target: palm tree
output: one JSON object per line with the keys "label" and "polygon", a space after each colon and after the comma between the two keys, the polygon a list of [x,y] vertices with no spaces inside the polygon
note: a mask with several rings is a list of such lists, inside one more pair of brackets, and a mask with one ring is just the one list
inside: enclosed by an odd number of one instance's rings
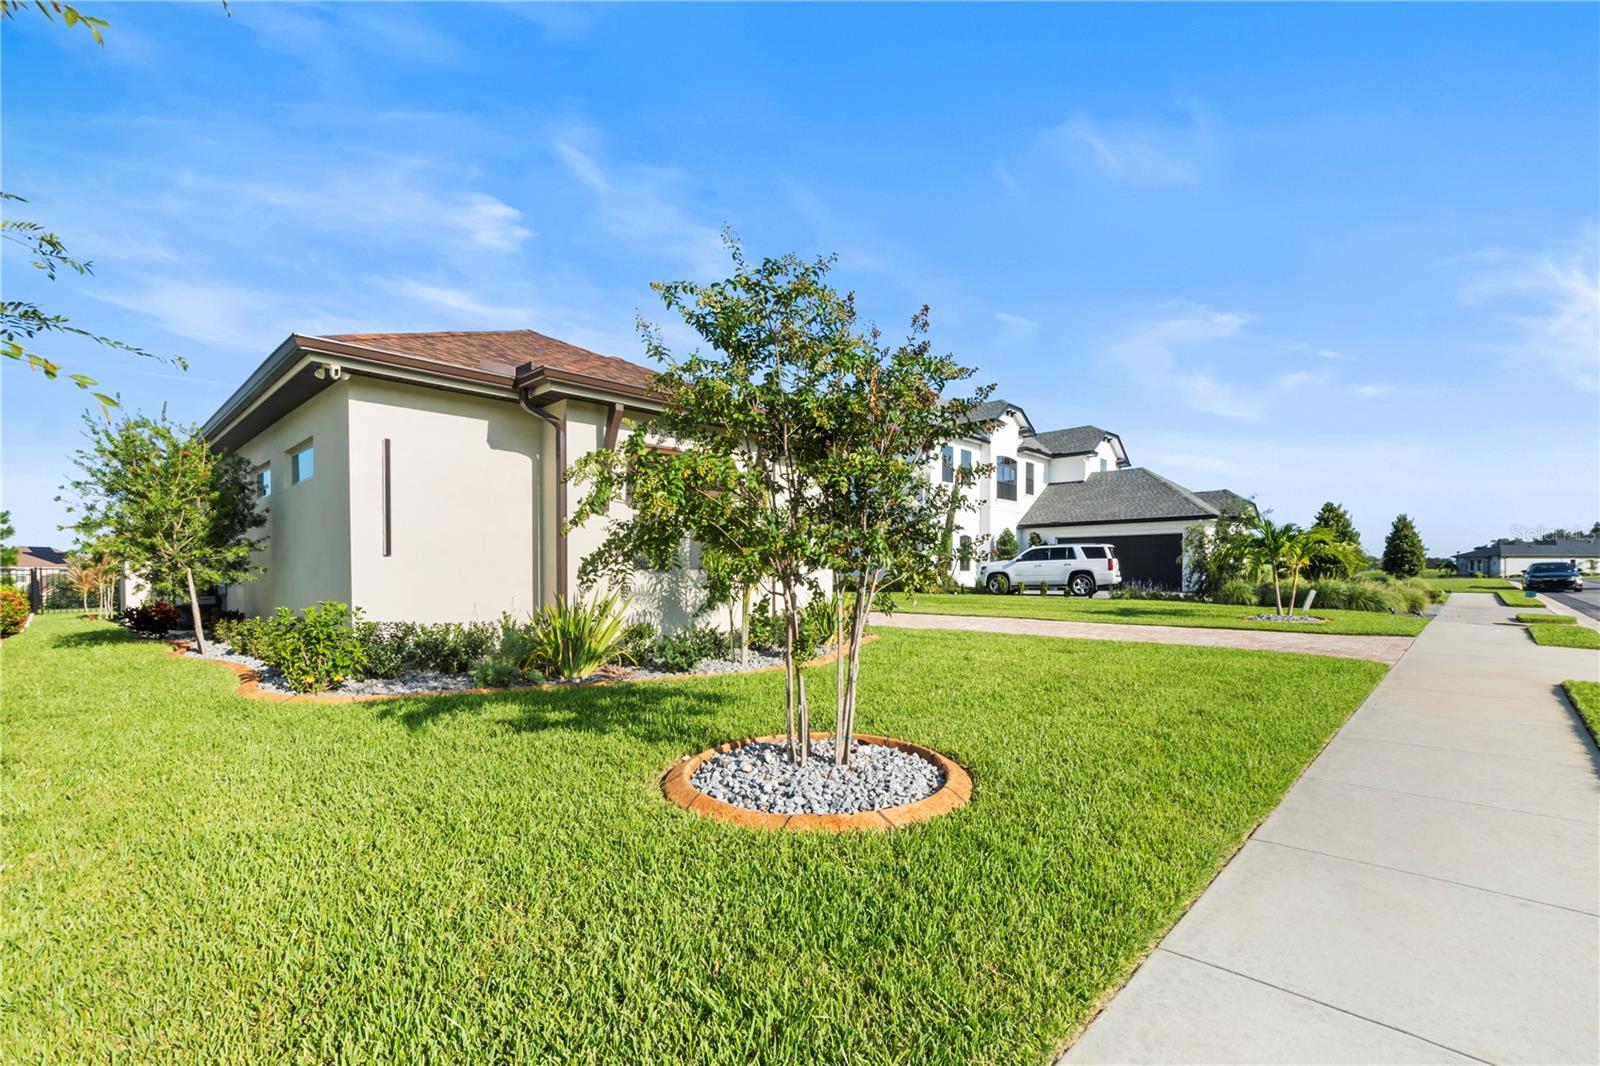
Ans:
{"label": "palm tree", "polygon": [[1281,564],[1291,578],[1291,594],[1289,600],[1289,616],[1293,617],[1299,579],[1303,570],[1317,560],[1331,558],[1342,564],[1347,560],[1347,544],[1337,540],[1331,531],[1321,526],[1303,530],[1295,530],[1285,536],[1280,555]]}
{"label": "palm tree", "polygon": [[1293,523],[1276,524],[1268,516],[1268,512],[1258,511],[1254,517],[1254,527],[1249,547],[1251,558],[1259,565],[1270,569],[1273,583],[1276,611],[1279,616],[1284,614],[1280,580],[1281,571],[1290,541],[1302,531]]}
{"label": "palm tree", "polygon": [[104,575],[104,566],[102,562],[88,555],[76,554],[68,558],[65,576],[72,588],[80,593],[84,616],[89,616],[89,597],[92,592],[98,597],[101,591]]}

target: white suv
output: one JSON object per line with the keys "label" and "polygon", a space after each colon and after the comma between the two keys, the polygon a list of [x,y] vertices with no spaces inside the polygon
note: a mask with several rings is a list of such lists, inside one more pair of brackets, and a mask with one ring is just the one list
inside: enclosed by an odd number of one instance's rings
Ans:
{"label": "white suv", "polygon": [[1113,545],[1107,543],[1038,545],[1027,549],[1013,559],[982,563],[978,569],[978,585],[991,593],[1002,594],[1043,586],[1064,589],[1073,596],[1092,596],[1097,590],[1113,588],[1123,580],[1118,568]]}

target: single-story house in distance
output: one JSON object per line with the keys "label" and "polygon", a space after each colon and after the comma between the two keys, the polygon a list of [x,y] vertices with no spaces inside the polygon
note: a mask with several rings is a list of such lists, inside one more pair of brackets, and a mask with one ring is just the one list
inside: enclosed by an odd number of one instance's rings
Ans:
{"label": "single-story house in distance", "polygon": [[1458,574],[1506,577],[1521,575],[1533,562],[1556,560],[1570,561],[1586,572],[1600,572],[1600,538],[1592,539],[1575,539],[1525,540],[1479,547],[1454,556]]}
{"label": "single-story house in distance", "polygon": [[957,524],[962,549],[953,565],[953,576],[965,585],[973,583],[976,566],[973,555],[987,556],[1004,530],[1011,529],[1023,547],[1034,532],[1046,543],[1089,540],[1113,543],[1125,580],[1178,589],[1188,584],[1181,560],[1182,533],[1193,524],[1212,529],[1223,514],[1244,514],[1254,504],[1227,488],[1195,492],[1147,469],[1133,466],[1119,434],[1092,425],[1038,432],[1020,404],[991,399],[974,409],[969,430],[947,446],[929,468],[930,481],[952,483],[956,468],[994,467],[971,491],[976,508],[958,513]]}

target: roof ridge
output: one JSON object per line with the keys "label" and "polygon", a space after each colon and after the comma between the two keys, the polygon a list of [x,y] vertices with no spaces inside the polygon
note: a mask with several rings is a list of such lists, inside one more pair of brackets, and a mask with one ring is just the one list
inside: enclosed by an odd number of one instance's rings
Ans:
{"label": "roof ridge", "polygon": [[1220,510],[1185,487],[1145,467],[1127,467],[1129,471],[1140,470],[1215,514],[1220,514]]}

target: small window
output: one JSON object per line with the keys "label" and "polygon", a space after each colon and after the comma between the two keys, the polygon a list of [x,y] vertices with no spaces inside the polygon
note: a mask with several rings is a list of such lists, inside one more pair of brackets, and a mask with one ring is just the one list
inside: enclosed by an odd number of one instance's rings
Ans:
{"label": "small window", "polygon": [[1031,461],[1025,464],[1025,488],[1026,494],[1032,496],[1035,492],[1035,474],[1034,465]]}
{"label": "small window", "polygon": [[941,463],[941,478],[944,483],[951,483],[954,479],[954,451],[951,446],[947,445],[942,448]]}
{"label": "small window", "polygon": [[960,537],[959,548],[959,569],[963,572],[970,571],[973,553],[972,546],[972,537],[964,535]]}
{"label": "small window", "polygon": [[1081,549],[1084,557],[1088,559],[1102,559],[1106,558],[1106,552],[1103,547],[1095,546],[1086,546]]}
{"label": "small window", "polygon": [[302,447],[290,453],[291,471],[291,484],[298,484],[311,479],[314,475],[314,448],[312,444],[308,443]]}
{"label": "small window", "polygon": [[1105,472],[1108,470],[1108,460],[1102,456],[1099,461],[1099,472]]}
{"label": "small window", "polygon": [[965,472],[970,474],[973,469],[973,457],[972,452],[968,449],[962,449],[960,454],[961,464],[961,469]]}
{"label": "small window", "polygon": [[997,492],[998,499],[1017,500],[1017,462],[1014,458],[1006,457],[1000,457],[996,462]]}
{"label": "small window", "polygon": [[257,469],[254,473],[255,494],[257,498],[266,497],[271,494],[272,484],[272,477],[270,463]]}

